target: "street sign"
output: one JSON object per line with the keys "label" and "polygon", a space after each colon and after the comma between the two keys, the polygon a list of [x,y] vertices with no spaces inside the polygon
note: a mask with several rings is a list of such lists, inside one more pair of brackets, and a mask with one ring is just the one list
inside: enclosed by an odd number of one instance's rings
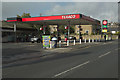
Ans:
{"label": "street sign", "polygon": [[50,46],[50,36],[44,35],[46,36],[42,36],[43,44],[43,48],[49,48]]}

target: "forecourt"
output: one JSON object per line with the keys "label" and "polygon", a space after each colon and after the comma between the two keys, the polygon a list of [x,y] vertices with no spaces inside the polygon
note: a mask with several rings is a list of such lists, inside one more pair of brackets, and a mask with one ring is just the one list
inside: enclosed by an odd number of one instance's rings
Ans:
{"label": "forecourt", "polygon": [[[57,33],[59,37],[59,25],[64,25],[68,26],[68,35],[69,37],[70,33],[70,27],[69,26],[72,25],[79,25],[78,27],[80,28],[80,25],[90,25],[98,26],[96,27],[100,29],[101,25],[100,21],[96,19],[94,19],[88,16],[86,16],[82,14],[64,14],[62,15],[58,15],[44,16],[35,17],[25,18],[21,18],[15,17],[7,18],[7,22],[13,22],[14,24],[14,28],[16,29],[16,24],[14,23],[20,22],[29,23],[34,24],[38,24],[43,25],[44,30],[43,28],[43,34],[45,34],[45,27],[47,27],[49,25],[57,25]],[[80,37],[81,35],[80,34],[82,33],[79,32]]]}

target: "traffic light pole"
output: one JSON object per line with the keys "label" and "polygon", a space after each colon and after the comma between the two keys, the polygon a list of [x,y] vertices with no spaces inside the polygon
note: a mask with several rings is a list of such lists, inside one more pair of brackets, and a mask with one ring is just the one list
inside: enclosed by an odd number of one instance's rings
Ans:
{"label": "traffic light pole", "polygon": [[79,40],[80,40],[82,36],[81,35],[81,26],[79,24]]}
{"label": "traffic light pole", "polygon": [[70,32],[70,21],[68,21],[68,38],[69,40]]}
{"label": "traffic light pole", "polygon": [[81,35],[80,28],[80,24],[79,27],[79,41],[80,39],[80,33]]}
{"label": "traffic light pole", "polygon": [[43,34],[45,34],[45,26],[43,26]]}
{"label": "traffic light pole", "polygon": [[59,25],[57,25],[57,41],[59,37]]}
{"label": "traffic light pole", "polygon": [[46,23],[44,23],[43,28],[43,34],[45,34]]}

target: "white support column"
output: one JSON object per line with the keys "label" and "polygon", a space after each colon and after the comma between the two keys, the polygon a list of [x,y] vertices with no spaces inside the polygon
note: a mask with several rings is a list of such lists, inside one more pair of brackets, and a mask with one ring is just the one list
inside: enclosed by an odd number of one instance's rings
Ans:
{"label": "white support column", "polygon": [[67,46],[69,46],[69,40],[67,40]]}
{"label": "white support column", "polygon": [[80,40],[80,45],[81,43],[81,38]]}
{"label": "white support column", "polygon": [[14,32],[16,32],[16,23],[14,23]]}
{"label": "white support column", "polygon": [[85,42],[86,44],[86,40],[85,38]]}
{"label": "white support column", "polygon": [[14,23],[14,27],[15,37],[14,35],[15,38],[14,39],[16,43],[16,23]]}
{"label": "white support column", "polygon": [[59,47],[61,47],[61,39],[59,42]]}
{"label": "white support column", "polygon": [[75,39],[74,41],[74,46],[75,44]]}

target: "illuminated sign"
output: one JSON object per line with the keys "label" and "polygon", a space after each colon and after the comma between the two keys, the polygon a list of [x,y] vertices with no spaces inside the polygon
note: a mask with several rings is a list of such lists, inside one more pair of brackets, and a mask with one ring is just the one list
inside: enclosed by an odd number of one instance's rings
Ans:
{"label": "illuminated sign", "polygon": [[62,19],[73,19],[77,16],[75,15],[65,15],[67,16],[62,16]]}
{"label": "illuminated sign", "polygon": [[43,44],[43,48],[49,48],[50,46],[50,36],[42,36]]}

